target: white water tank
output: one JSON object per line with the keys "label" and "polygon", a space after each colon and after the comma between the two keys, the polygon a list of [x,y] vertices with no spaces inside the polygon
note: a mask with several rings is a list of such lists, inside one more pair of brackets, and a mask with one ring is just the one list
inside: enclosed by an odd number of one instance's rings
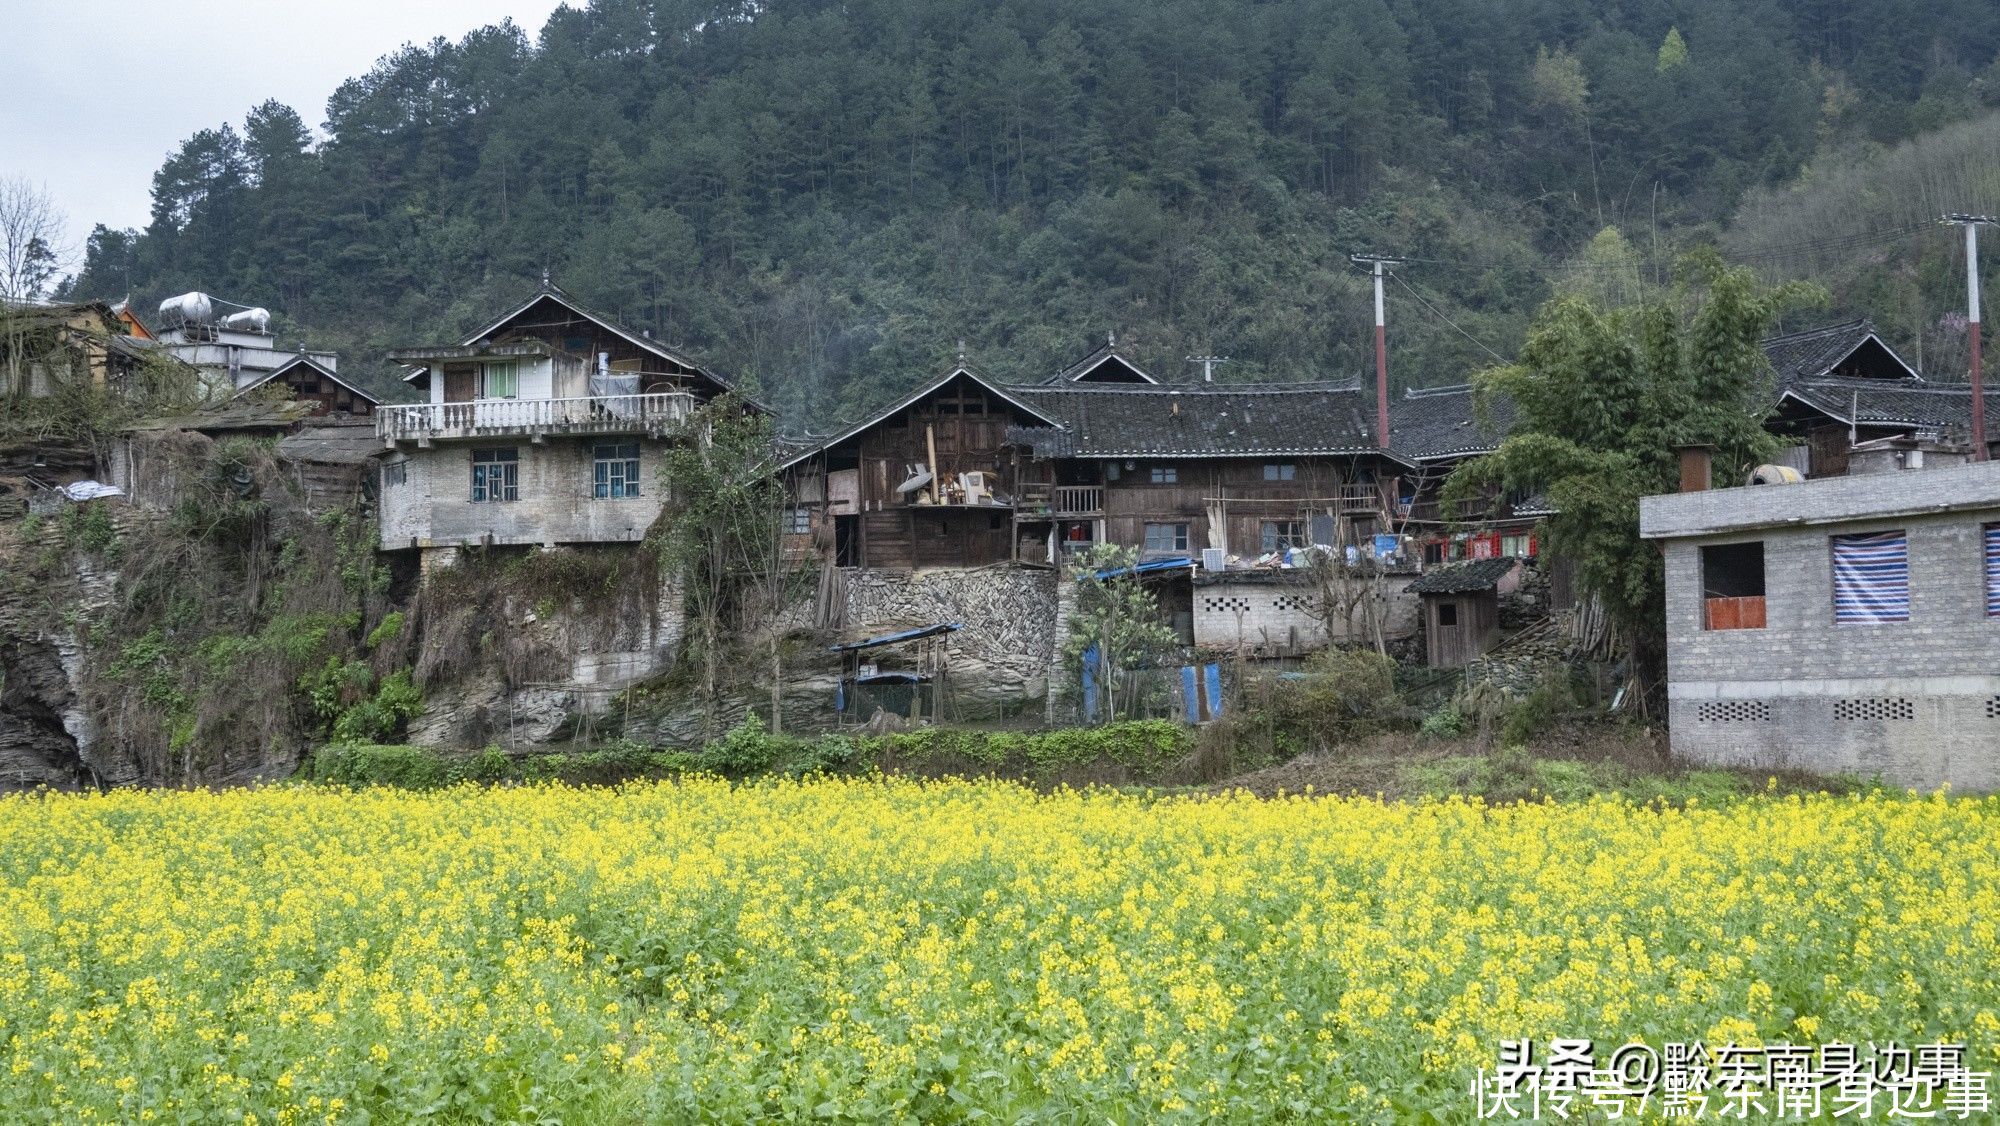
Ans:
{"label": "white water tank", "polygon": [[259,333],[267,333],[271,315],[267,309],[260,307],[254,307],[230,314],[222,318],[219,323],[221,327],[236,331]]}
{"label": "white water tank", "polygon": [[159,314],[163,321],[176,324],[201,324],[209,321],[213,313],[213,304],[208,295],[200,292],[189,292],[166,299],[160,303]]}

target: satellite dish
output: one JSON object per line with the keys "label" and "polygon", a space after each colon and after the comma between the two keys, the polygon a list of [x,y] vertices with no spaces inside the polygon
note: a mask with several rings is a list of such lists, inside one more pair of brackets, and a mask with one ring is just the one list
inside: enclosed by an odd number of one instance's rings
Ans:
{"label": "satellite dish", "polygon": [[920,464],[910,466],[910,476],[895,490],[901,495],[907,495],[913,493],[929,484],[932,479],[932,475],[928,468]]}

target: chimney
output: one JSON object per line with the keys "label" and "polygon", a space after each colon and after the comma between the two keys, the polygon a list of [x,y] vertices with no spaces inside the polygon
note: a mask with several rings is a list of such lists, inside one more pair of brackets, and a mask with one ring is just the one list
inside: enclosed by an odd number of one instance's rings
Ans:
{"label": "chimney", "polygon": [[1706,491],[1712,487],[1712,462],[1713,446],[1701,443],[1695,443],[1675,447],[1679,466],[1679,491],[1683,493]]}

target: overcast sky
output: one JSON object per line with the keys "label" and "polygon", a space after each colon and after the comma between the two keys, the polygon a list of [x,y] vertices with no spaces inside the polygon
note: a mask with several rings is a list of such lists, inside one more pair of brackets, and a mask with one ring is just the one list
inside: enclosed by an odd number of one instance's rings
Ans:
{"label": "overcast sky", "polygon": [[324,121],[326,100],[343,79],[362,74],[386,53],[440,36],[455,40],[474,28],[510,17],[534,39],[559,0],[93,0],[0,0],[0,177],[23,176],[46,187],[67,214],[70,240],[78,252],[93,224],[142,227],[149,218],[151,177],[171,149],[198,129],[241,121],[249,108],[273,97],[293,106],[314,129]]}

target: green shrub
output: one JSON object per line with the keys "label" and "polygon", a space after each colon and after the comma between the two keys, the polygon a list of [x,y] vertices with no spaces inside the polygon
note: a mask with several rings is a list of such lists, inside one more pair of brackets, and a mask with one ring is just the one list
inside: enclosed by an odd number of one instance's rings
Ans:
{"label": "green shrub", "polygon": [[1420,729],[1420,734],[1427,739],[1442,740],[1455,739],[1464,736],[1469,728],[1468,718],[1456,703],[1448,703],[1424,717]]}
{"label": "green shrub", "polygon": [[1499,744],[1503,747],[1530,744],[1559,717],[1575,706],[1575,696],[1566,670],[1546,678],[1529,694],[1507,708],[1502,715],[1498,735]]}
{"label": "green shrub", "polygon": [[1395,684],[1395,661],[1371,650],[1333,648],[1310,655],[1298,672],[1287,674],[1259,674],[1246,678],[1241,706],[1225,717],[1238,766],[1253,767],[1288,759],[1309,751],[1321,752],[1388,727],[1399,714],[1400,701]]}
{"label": "green shrub", "polygon": [[403,611],[392,611],[384,616],[378,624],[366,637],[365,646],[371,652],[400,637],[405,620]]}
{"label": "green shrub", "polygon": [[1058,729],[1038,732],[992,731],[934,727],[890,734],[873,740],[874,747],[857,747],[857,757],[866,757],[870,749],[910,764],[949,769],[966,765],[995,770],[1014,770],[1047,778],[1067,769],[1105,763],[1123,766],[1144,776],[1156,774],[1192,751],[1194,739],[1189,729],[1164,719],[1113,723],[1098,727]]}
{"label": "green shrub", "polygon": [[774,766],[791,748],[793,740],[770,734],[762,718],[756,712],[748,712],[737,727],[733,728],[720,739],[710,742],[703,748],[702,759],[709,768],[724,775],[739,777],[762,773]]}
{"label": "green shrub", "polygon": [[700,766],[694,756],[681,752],[660,750],[627,741],[600,750],[511,756],[495,745],[471,755],[450,754],[413,746],[354,742],[330,744],[316,751],[308,777],[317,782],[358,787],[376,785],[416,789],[428,789],[470,782],[490,784],[545,781],[575,784],[611,784],[637,777],[663,777],[696,771]]}
{"label": "green shrub", "polygon": [[436,788],[462,780],[465,775],[460,764],[428,749],[404,745],[353,743],[328,745],[315,752],[312,763],[312,778],[317,781],[353,786],[382,785],[416,789]]}

